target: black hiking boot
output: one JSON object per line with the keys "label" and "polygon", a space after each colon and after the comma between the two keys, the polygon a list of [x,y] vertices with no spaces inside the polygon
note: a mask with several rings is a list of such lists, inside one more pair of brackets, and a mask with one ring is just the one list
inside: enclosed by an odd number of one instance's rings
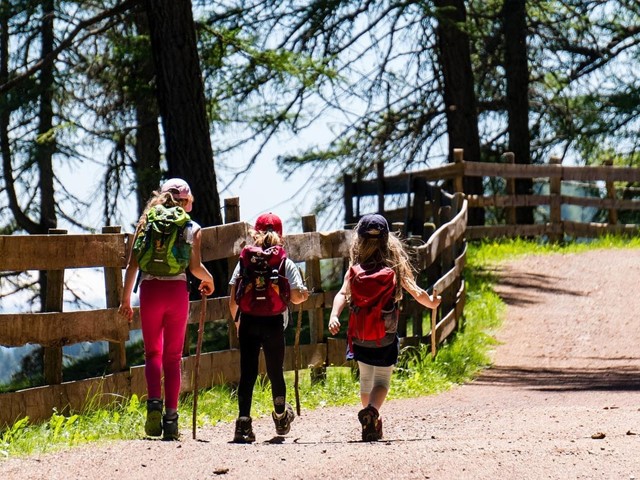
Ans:
{"label": "black hiking boot", "polygon": [[291,423],[294,421],[295,415],[292,407],[289,403],[285,403],[285,411],[280,415],[273,411],[272,416],[276,429],[277,434],[282,436],[288,434],[290,430]]}
{"label": "black hiking boot", "polygon": [[244,416],[237,418],[235,426],[235,431],[233,441],[235,443],[251,443],[255,441],[255,437],[254,433],[252,429],[252,418]]}
{"label": "black hiking boot", "polygon": [[160,399],[149,399],[147,402],[147,414],[145,424],[145,434],[148,436],[158,437],[162,435],[162,421],[163,401]]}
{"label": "black hiking boot", "polygon": [[169,416],[165,414],[162,419],[163,436],[163,440],[168,440],[170,441],[175,440],[179,440],[180,434],[179,435],[178,420],[179,416],[176,412],[174,415]]}
{"label": "black hiking boot", "polygon": [[382,438],[382,421],[379,417],[379,413],[376,408],[369,404],[367,407],[361,410],[358,414],[358,418],[362,426],[362,440],[366,442],[377,441]]}

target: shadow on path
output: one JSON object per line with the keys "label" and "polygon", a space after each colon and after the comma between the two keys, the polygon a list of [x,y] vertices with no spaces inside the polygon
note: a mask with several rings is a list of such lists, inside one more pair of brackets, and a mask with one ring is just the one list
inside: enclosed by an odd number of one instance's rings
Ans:
{"label": "shadow on path", "polygon": [[584,369],[576,368],[540,369],[505,366],[499,366],[487,370],[471,384],[478,385],[487,385],[517,387],[533,389],[543,391],[586,391],[590,390],[597,391],[640,391],[640,367],[619,367],[615,369]]}

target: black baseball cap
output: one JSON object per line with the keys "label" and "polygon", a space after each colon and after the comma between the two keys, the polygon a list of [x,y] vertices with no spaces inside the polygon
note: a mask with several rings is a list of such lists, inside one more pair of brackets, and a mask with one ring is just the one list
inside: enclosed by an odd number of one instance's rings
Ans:
{"label": "black baseball cap", "polygon": [[367,214],[362,217],[358,223],[357,228],[357,232],[360,237],[367,238],[387,238],[389,231],[389,227],[386,219],[382,215],[376,214]]}

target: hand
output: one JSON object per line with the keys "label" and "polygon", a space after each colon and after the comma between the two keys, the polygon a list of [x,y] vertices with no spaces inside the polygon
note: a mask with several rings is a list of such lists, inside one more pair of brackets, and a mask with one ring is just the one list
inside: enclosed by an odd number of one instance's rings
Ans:
{"label": "hand", "polygon": [[430,297],[430,301],[431,301],[433,305],[432,308],[437,308],[440,304],[442,300],[442,297],[439,295],[433,296],[435,295],[431,295]]}
{"label": "hand", "polygon": [[119,307],[118,311],[122,316],[126,317],[129,323],[132,323],[133,311],[131,307],[130,304],[121,304]]}
{"label": "hand", "polygon": [[334,335],[339,332],[341,324],[337,316],[332,316],[329,321],[328,328],[331,334]]}
{"label": "hand", "polygon": [[214,292],[214,286],[213,281],[209,280],[202,280],[198,288],[200,292],[208,296]]}

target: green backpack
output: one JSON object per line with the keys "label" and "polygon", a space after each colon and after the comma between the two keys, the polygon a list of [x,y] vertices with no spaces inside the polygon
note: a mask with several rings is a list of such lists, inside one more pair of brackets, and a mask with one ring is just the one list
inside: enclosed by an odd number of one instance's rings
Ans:
{"label": "green backpack", "polygon": [[137,259],[141,271],[156,276],[173,276],[184,272],[188,266],[192,247],[192,225],[190,217],[182,207],[166,207],[162,205],[157,205],[148,210],[146,228],[139,232],[134,242],[133,251]]}

